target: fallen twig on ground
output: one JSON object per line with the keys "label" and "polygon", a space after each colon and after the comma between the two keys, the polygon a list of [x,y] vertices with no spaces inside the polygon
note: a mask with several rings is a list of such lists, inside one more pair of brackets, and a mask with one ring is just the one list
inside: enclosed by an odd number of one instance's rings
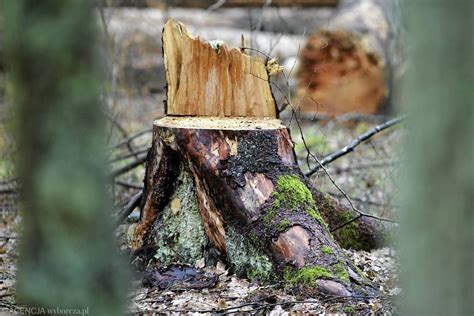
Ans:
{"label": "fallen twig on ground", "polygon": [[[362,300],[364,301],[368,299],[389,299],[391,296],[383,295],[379,295],[377,296],[330,296],[330,297],[318,300],[299,300],[270,303],[263,302],[264,298],[254,302],[245,303],[235,306],[222,309],[217,308],[204,310],[169,309],[165,310],[139,310],[131,311],[132,314],[137,315],[141,315],[149,313],[161,313],[165,312],[174,313],[218,313],[223,315],[239,313],[254,313],[263,309],[274,307],[278,305],[282,306],[300,304],[308,304],[310,303],[319,304],[332,301],[343,300]],[[252,309],[241,310],[244,308],[250,306],[255,307]]]}

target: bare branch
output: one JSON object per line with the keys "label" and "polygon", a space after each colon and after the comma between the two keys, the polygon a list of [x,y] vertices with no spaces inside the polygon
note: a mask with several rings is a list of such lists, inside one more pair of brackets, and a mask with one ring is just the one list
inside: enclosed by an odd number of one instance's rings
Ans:
{"label": "bare branch", "polygon": [[110,177],[113,178],[114,178],[131,170],[141,165],[146,162],[147,158],[147,155],[143,155],[136,160],[129,164],[117,170],[111,172]]}
{"label": "bare branch", "polygon": [[108,149],[116,149],[123,146],[127,146],[134,140],[140,137],[145,134],[153,132],[152,131],[152,129],[149,129],[142,131],[130,137],[124,141],[113,146]]}
{"label": "bare branch", "polygon": [[403,121],[405,116],[400,117],[396,118],[379,125],[378,125],[364,133],[360,135],[352,141],[347,145],[340,149],[324,157],[320,162],[318,160],[318,165],[305,174],[305,176],[310,176],[317,172],[321,167],[326,165],[335,160],[351,152],[359,145],[363,142],[369,139],[376,134],[382,131]]}
{"label": "bare branch", "polygon": [[130,153],[129,154],[114,158],[109,160],[108,162],[111,163],[119,161],[133,157],[138,157],[138,155],[148,152],[148,148],[143,148],[145,149],[138,149],[137,151]]}
{"label": "bare branch", "polygon": [[122,209],[118,215],[117,224],[118,225],[125,220],[140,203],[143,195],[143,191],[141,189],[140,191],[136,193]]}
{"label": "bare branch", "polygon": [[122,186],[126,188],[134,189],[138,189],[142,190],[144,186],[132,183],[131,183],[124,181],[116,180],[118,181],[115,181],[116,184]]}

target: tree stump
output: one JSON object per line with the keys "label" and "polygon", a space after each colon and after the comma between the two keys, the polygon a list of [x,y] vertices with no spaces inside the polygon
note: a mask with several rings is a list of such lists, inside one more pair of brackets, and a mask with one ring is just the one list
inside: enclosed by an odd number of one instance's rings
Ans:
{"label": "tree stump", "polygon": [[[152,250],[151,254],[159,263],[166,264],[175,262],[194,264],[203,257],[208,264],[220,260],[227,263],[237,274],[266,281],[283,279],[286,284],[306,287],[308,293],[321,293],[342,296],[357,296],[375,293],[375,289],[344,253],[330,231],[321,213],[335,209],[316,199],[298,166],[289,131],[276,117],[274,100],[263,98],[270,91],[267,71],[259,74],[266,81],[255,81],[253,85],[240,83],[252,79],[268,65],[237,50],[221,46],[217,50],[209,44],[193,38],[187,33],[183,25],[170,21],[165,25],[163,38],[168,84],[168,113],[172,109],[173,114],[155,121],[152,146],[148,158],[140,222],[132,227],[129,235],[135,248]],[[234,103],[220,103],[218,97],[225,93]],[[234,111],[258,114],[250,117],[233,116]],[[211,79],[202,80],[207,68],[213,74]],[[191,81],[192,74],[186,72],[192,68],[197,80]],[[179,116],[176,112],[185,109],[187,116]],[[192,50],[181,50],[191,44]],[[194,68],[198,62],[203,68]],[[246,104],[245,97],[253,102]],[[203,101],[193,106],[195,100]],[[231,106],[238,103],[237,110]]]}

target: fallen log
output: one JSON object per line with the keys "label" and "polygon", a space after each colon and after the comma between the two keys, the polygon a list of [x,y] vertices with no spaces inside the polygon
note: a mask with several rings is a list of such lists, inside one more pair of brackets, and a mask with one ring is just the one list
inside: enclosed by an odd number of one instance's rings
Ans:
{"label": "fallen log", "polygon": [[[332,234],[321,213],[333,211],[331,201],[323,203],[314,196],[298,166],[288,128],[277,118],[274,101],[267,80],[253,81],[256,73],[267,78],[269,73],[258,73],[269,66],[257,58],[248,56],[239,50],[200,41],[190,36],[183,25],[169,20],[163,29],[164,55],[168,84],[168,116],[154,122],[152,147],[148,155],[140,219],[129,231],[130,242],[137,252],[150,253],[150,248],[154,259],[163,264],[180,262],[192,264],[204,258],[207,265],[220,260],[227,263],[237,274],[266,281],[280,279],[289,286],[299,286],[305,289],[304,294],[311,295],[316,293],[343,296],[372,296],[376,291],[368,280],[346,256]],[[226,95],[232,103],[227,102],[219,99],[220,95]],[[247,103],[236,97],[240,93],[246,96]],[[202,72],[205,68],[214,75],[206,77]],[[198,72],[196,65],[202,65]]]}
{"label": "fallen log", "polygon": [[357,113],[368,114],[389,112],[390,108],[393,81],[396,80],[400,54],[397,46],[398,28],[397,1],[392,2],[373,0],[363,0],[361,1],[348,1],[339,7],[330,18],[329,27],[315,32],[310,36],[301,51],[298,75],[297,99],[294,103],[300,105],[299,110],[308,113],[326,114],[335,116],[346,113]]}

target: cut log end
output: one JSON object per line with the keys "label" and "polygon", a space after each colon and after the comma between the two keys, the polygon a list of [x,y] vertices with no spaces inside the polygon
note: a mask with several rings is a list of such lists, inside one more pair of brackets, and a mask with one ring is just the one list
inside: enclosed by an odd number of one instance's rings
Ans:
{"label": "cut log end", "polygon": [[384,76],[384,66],[380,59],[373,53],[367,51],[357,37],[343,31],[332,32],[328,31],[321,31],[309,37],[308,41],[301,54],[301,64],[299,68],[298,77],[297,99],[301,100],[299,109],[304,112],[332,115],[339,115],[344,113],[353,112],[368,114],[372,114],[377,112],[387,94],[387,85]]}
{"label": "cut log end", "polygon": [[172,128],[206,129],[215,130],[262,130],[286,128],[279,119],[265,118],[239,117],[195,117],[191,116],[187,117],[173,116],[168,116],[155,121],[153,125],[158,126]]}

